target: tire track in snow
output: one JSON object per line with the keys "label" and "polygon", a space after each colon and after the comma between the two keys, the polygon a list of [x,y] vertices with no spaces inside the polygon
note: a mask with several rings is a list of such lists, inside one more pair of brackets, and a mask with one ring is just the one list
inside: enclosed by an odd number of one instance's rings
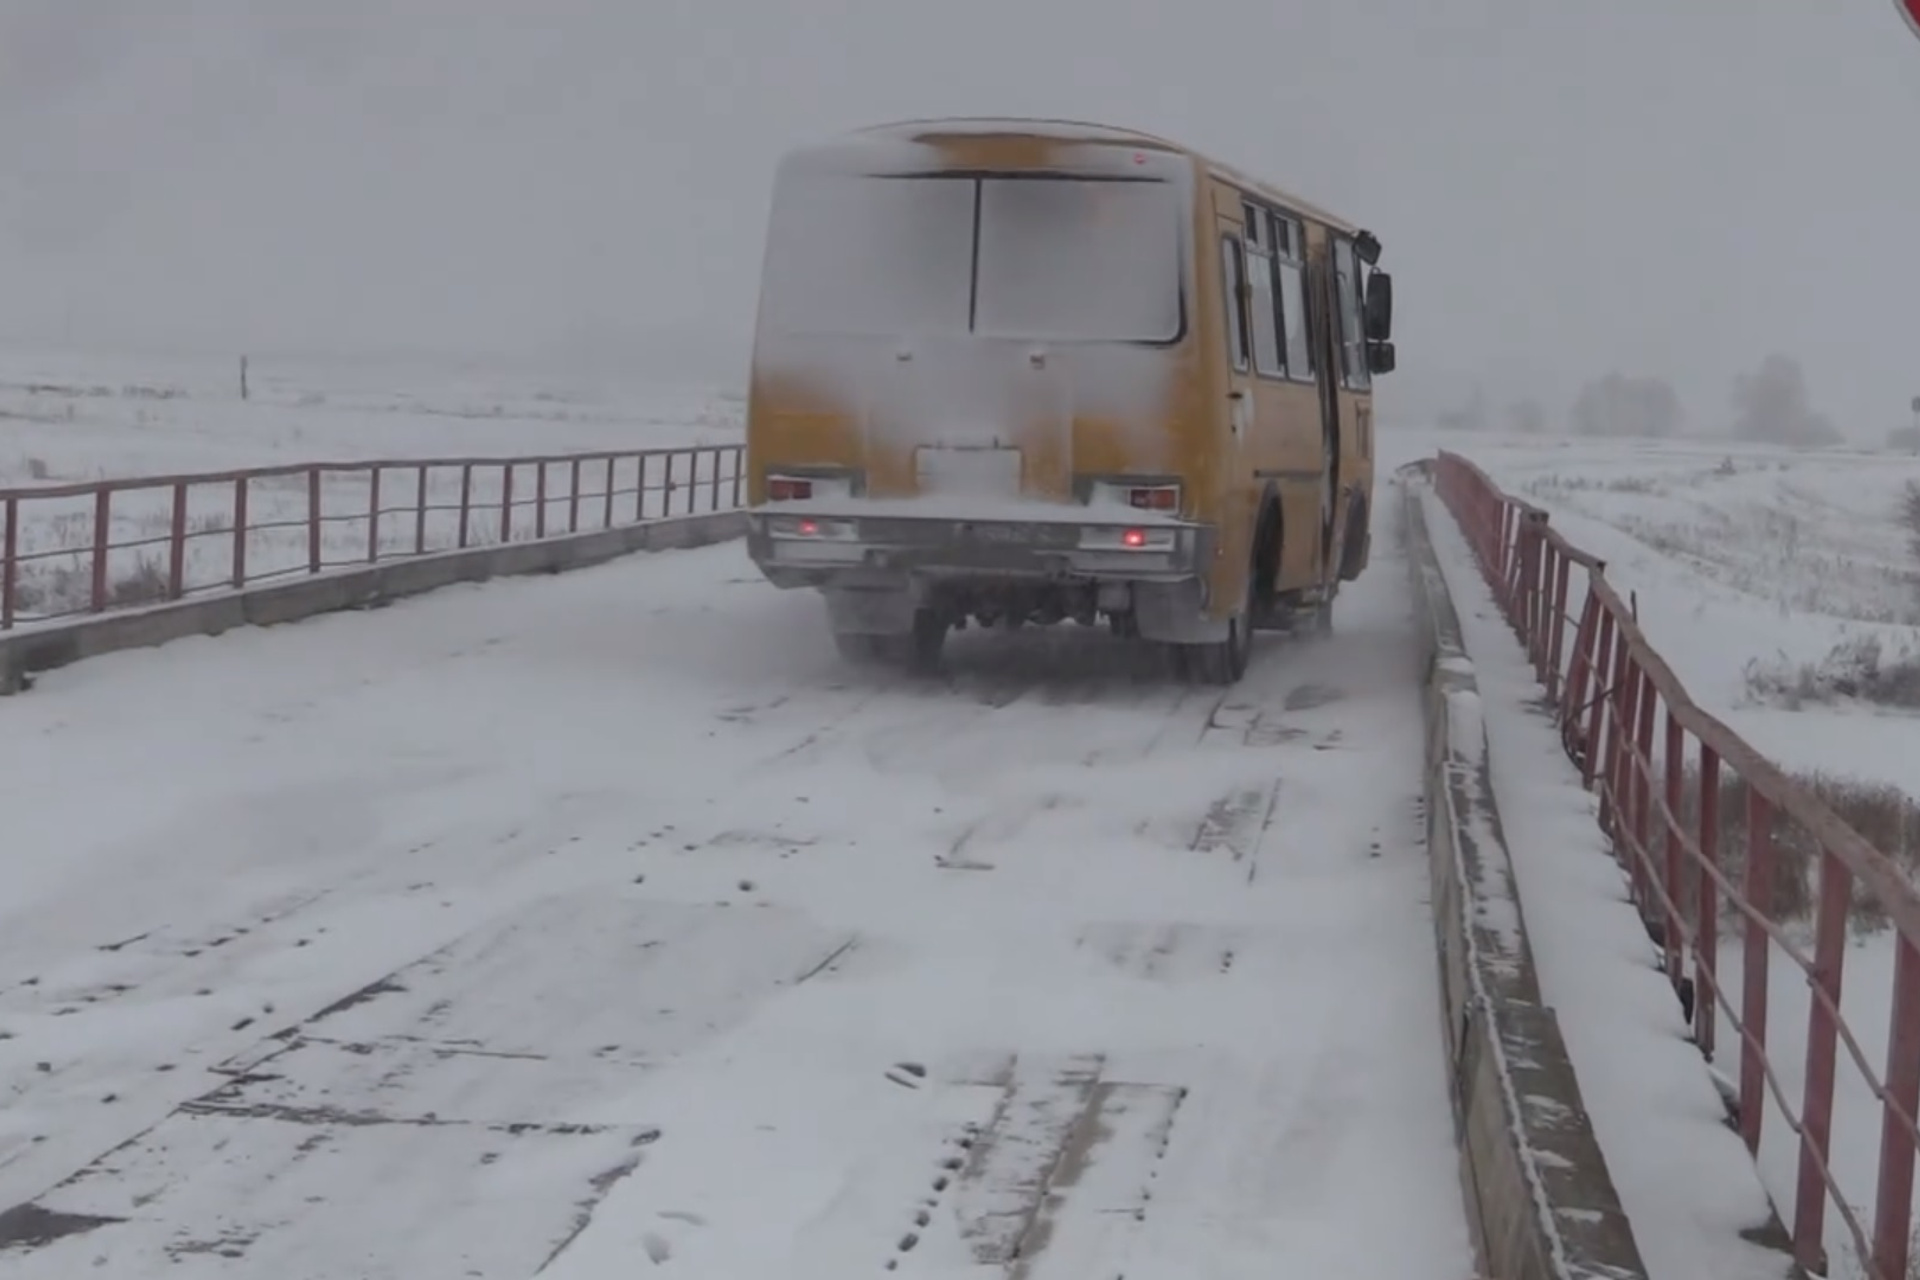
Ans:
{"label": "tire track in snow", "polygon": [[[745,587],[713,607],[708,573],[651,597],[646,662],[621,669],[665,673],[650,718],[608,711],[604,673],[567,668],[633,609],[612,579],[691,561],[659,561],[498,590],[502,617],[532,618],[516,641],[472,657],[439,692],[447,752],[510,722],[522,774],[489,774],[506,807],[539,812],[573,773],[632,781],[590,848],[504,859],[509,886],[444,847],[417,893],[401,875],[339,892],[340,866],[312,870],[331,898],[309,914],[346,919],[396,963],[338,963],[325,989],[336,1010],[205,1038],[224,1069],[142,1095],[168,1109],[81,1153],[31,1190],[24,1230],[71,1229],[65,1240],[0,1254],[9,1275],[60,1280],[104,1257],[115,1273],[196,1279],[282,1272],[343,1280],[402,1274],[583,1280],[664,1264],[683,1280],[790,1274],[951,1275],[968,1269],[1030,1280],[1192,1273],[1242,1280],[1291,1268],[1335,1278],[1466,1273],[1448,1111],[1422,1021],[1389,1014],[1431,1008],[1418,861],[1398,847],[1370,860],[1353,796],[1417,790],[1419,735],[1397,609],[1374,607],[1336,647],[1273,646],[1241,689],[1223,695],[1145,677],[1115,657],[1125,646],[958,643],[947,680],[849,674],[782,635],[762,645],[744,633],[773,612]],[[1313,859],[1262,856],[1258,880],[1210,869],[1189,845],[1210,796],[1291,772],[1284,851]],[[1356,690],[1369,679],[1407,696],[1406,722],[1288,703],[1305,683]],[[311,951],[268,928],[234,986]],[[959,857],[994,869],[958,876],[936,862],[966,830]],[[1140,814],[1153,814],[1154,840],[1123,838]],[[1314,756],[1337,726],[1352,752]],[[741,720],[742,687],[765,693]],[[499,707],[463,721],[460,705]]]}

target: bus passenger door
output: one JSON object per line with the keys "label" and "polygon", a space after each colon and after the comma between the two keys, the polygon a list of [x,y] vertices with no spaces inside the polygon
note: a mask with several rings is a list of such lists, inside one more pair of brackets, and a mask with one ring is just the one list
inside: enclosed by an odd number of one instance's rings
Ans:
{"label": "bus passenger door", "polygon": [[1223,218],[1219,222],[1223,288],[1226,310],[1226,342],[1229,361],[1227,384],[1229,422],[1233,438],[1232,451],[1237,462],[1239,453],[1247,444],[1253,423],[1255,405],[1251,380],[1251,343],[1248,320],[1248,282],[1246,257],[1238,226],[1235,222]]}
{"label": "bus passenger door", "polygon": [[1340,476],[1340,419],[1339,394],[1342,355],[1337,338],[1338,320],[1331,240],[1321,253],[1315,255],[1309,267],[1310,328],[1321,408],[1323,456],[1319,487],[1320,518],[1317,566],[1321,583],[1330,586],[1336,570],[1333,559]]}
{"label": "bus passenger door", "polygon": [[1252,370],[1247,255],[1237,222],[1223,217],[1218,222],[1225,318],[1227,421],[1231,439],[1223,443],[1213,470],[1220,512],[1220,550],[1226,562],[1217,568],[1226,570],[1224,582],[1216,572],[1215,586],[1238,606],[1239,591],[1252,589],[1246,579],[1252,568],[1251,544],[1255,512],[1249,506],[1248,460],[1255,443],[1256,407]]}

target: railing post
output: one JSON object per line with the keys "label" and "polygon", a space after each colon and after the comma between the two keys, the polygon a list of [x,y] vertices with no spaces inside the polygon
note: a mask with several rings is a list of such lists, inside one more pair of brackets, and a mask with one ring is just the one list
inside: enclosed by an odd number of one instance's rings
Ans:
{"label": "railing post", "polygon": [[582,460],[576,456],[571,462],[570,475],[569,520],[569,534],[579,533],[580,495],[582,472]]}
{"label": "railing post", "polygon": [[1831,852],[1820,846],[1814,968],[1810,984],[1832,1002],[1832,1008],[1816,994],[1810,1002],[1801,1121],[1801,1137],[1794,1224],[1795,1258],[1810,1274],[1828,1274],[1823,1238],[1827,1192],[1823,1170],[1829,1165],[1837,1047],[1837,1010],[1841,996],[1852,885],[1851,873]]}
{"label": "railing post", "polygon": [[[1768,977],[1769,934],[1750,920],[1744,922],[1742,933],[1743,951],[1741,1017],[1746,1033],[1742,1040],[1739,1073],[1739,1119],[1741,1134],[1751,1154],[1759,1154],[1764,1107],[1766,1030],[1769,1001]],[[1747,851],[1742,894],[1759,913],[1771,919],[1774,913],[1772,811],[1768,798],[1749,783],[1747,787]]]}
{"label": "railing post", "polygon": [[1543,656],[1544,648],[1540,625],[1543,538],[1546,521],[1545,512],[1515,507],[1516,556],[1514,597],[1510,613],[1537,679],[1544,684]]}
{"label": "railing post", "polygon": [[184,482],[174,484],[172,493],[169,541],[168,597],[174,601],[183,597],[184,585],[188,487]]}
{"label": "railing post", "polygon": [[231,585],[236,590],[244,588],[247,574],[247,545],[249,534],[249,476],[242,474],[235,477],[233,500],[233,541],[231,571]]}
{"label": "railing post", "polygon": [[1636,662],[1640,690],[1633,748],[1638,759],[1631,773],[1630,784],[1634,798],[1633,822],[1637,853],[1634,870],[1634,880],[1644,921],[1652,896],[1650,890],[1660,873],[1654,862],[1650,824],[1653,805],[1654,772],[1652,754],[1659,696],[1651,674]]}
{"label": "railing post", "polygon": [[733,446],[731,450],[732,468],[732,509],[739,509],[743,504],[742,486],[744,475],[744,446]]}
{"label": "railing post", "polygon": [[1570,569],[1570,561],[1562,549],[1554,548],[1549,544],[1553,568],[1552,600],[1550,607],[1550,638],[1547,659],[1547,694],[1549,703],[1557,705],[1562,681],[1562,662],[1567,616]]}
{"label": "railing post", "polygon": [[708,451],[712,461],[712,471],[710,495],[710,511],[716,512],[720,510],[720,496],[722,461],[722,451],[717,448]]}
{"label": "railing post", "polygon": [[1909,1274],[1910,1207],[1913,1195],[1916,1145],[1913,1125],[1920,1108],[1920,950],[1914,941],[1897,934],[1885,1085],[1887,1098],[1882,1111],[1873,1235],[1873,1257],[1881,1276],[1902,1280]]}
{"label": "railing post", "polygon": [[1606,721],[1606,748],[1599,816],[1601,830],[1615,845],[1616,858],[1620,851],[1620,835],[1630,821],[1630,808],[1624,785],[1624,764],[1632,729],[1633,703],[1638,701],[1639,681],[1628,679],[1633,670],[1625,636],[1619,636],[1615,647],[1612,685],[1606,696],[1609,712]]}
{"label": "railing post", "polygon": [[1698,840],[1704,861],[1698,871],[1696,906],[1695,988],[1695,1039],[1709,1063],[1714,1056],[1717,1022],[1718,887],[1708,869],[1718,867],[1720,831],[1720,763],[1718,753],[1704,741],[1700,744]]}
{"label": "railing post", "polygon": [[1682,965],[1681,936],[1686,927],[1683,880],[1684,848],[1681,820],[1684,796],[1685,733],[1671,706],[1667,705],[1664,717],[1664,799],[1667,815],[1660,824],[1663,835],[1663,885],[1665,900],[1663,907],[1663,937],[1667,974],[1670,984],[1679,992],[1683,974]]}
{"label": "railing post", "polygon": [[468,546],[472,505],[472,493],[473,463],[462,463],[458,516],[457,549],[464,549]]}
{"label": "railing post", "polygon": [[19,542],[19,498],[10,496],[4,502],[4,512],[0,516],[0,557],[0,630],[9,629],[13,626],[18,574]]}
{"label": "railing post", "polygon": [[664,457],[664,466],[665,474],[661,512],[663,519],[672,515],[672,500],[675,487],[674,470],[675,454],[669,450]]}
{"label": "railing post", "polygon": [[500,522],[500,542],[504,545],[512,541],[513,484],[514,466],[509,462],[503,465],[502,490]]}
{"label": "railing post", "polygon": [[415,530],[414,548],[416,555],[424,553],[426,548],[426,531],[429,501],[429,467],[424,462],[417,467],[416,488]]}
{"label": "railing post", "polygon": [[1514,505],[1495,492],[1490,495],[1498,515],[1497,549],[1499,578],[1503,607],[1511,623],[1516,617],[1513,574],[1519,546],[1518,512]]}
{"label": "railing post", "polygon": [[311,467],[308,471],[308,497],[309,501],[308,546],[309,572],[317,575],[323,567],[322,515],[322,479],[319,467]]}
{"label": "railing post", "polygon": [[367,558],[369,564],[377,563],[379,556],[379,531],[381,476],[381,467],[376,465],[371,468],[369,479],[368,545]]}
{"label": "railing post", "polygon": [[1589,588],[1575,632],[1573,651],[1568,661],[1565,679],[1561,687],[1558,710],[1562,723],[1576,723],[1584,706],[1586,691],[1590,684],[1597,684],[1591,678],[1597,642],[1600,610],[1598,596]]}
{"label": "railing post", "polygon": [[616,459],[612,454],[606,458],[604,497],[603,528],[612,529],[614,522],[614,492],[616,480]]}
{"label": "railing post", "polygon": [[642,452],[638,457],[635,510],[635,523],[643,522],[646,518],[647,468],[648,455]]}
{"label": "railing post", "polygon": [[98,613],[105,609],[108,592],[108,560],[110,548],[111,508],[111,489],[104,486],[96,490],[94,503],[90,606],[92,611]]}
{"label": "railing post", "polygon": [[544,459],[536,465],[535,528],[535,539],[545,538],[546,528],[546,510],[548,503],[548,486],[547,482],[548,464]]}
{"label": "railing post", "polygon": [[[1613,672],[1616,624],[1611,610],[1602,607],[1599,616],[1597,645],[1590,671],[1593,688],[1585,694],[1587,703],[1587,741],[1582,763],[1583,783],[1591,788],[1601,769],[1603,731],[1607,731],[1606,711],[1613,695],[1608,683],[1611,678],[1617,687],[1617,675]],[[1604,830],[1605,796],[1602,796],[1602,826]],[[1624,651],[1624,639],[1620,646]]]}

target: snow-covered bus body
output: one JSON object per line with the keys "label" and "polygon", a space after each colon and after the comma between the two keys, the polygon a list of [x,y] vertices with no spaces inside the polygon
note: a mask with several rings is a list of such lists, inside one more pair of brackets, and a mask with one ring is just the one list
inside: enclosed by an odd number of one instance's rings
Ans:
{"label": "snow-covered bus body", "polygon": [[877,127],[787,155],[775,177],[750,380],[747,446],[750,555],[775,585],[822,590],[833,632],[847,656],[931,663],[953,626],[1106,620],[1118,632],[1166,645],[1190,679],[1231,684],[1244,672],[1254,630],[1325,625],[1337,587],[1366,566],[1373,501],[1372,376],[1392,370],[1391,291],[1373,235],[1172,142],[1104,126],[1029,120],[938,120]]}

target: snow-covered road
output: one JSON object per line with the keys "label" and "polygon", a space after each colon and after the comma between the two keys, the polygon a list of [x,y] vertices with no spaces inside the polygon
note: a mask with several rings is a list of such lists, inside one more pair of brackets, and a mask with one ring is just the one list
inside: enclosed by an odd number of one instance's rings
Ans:
{"label": "snow-covered road", "polygon": [[764,586],[737,545],[641,558],[561,577],[451,590],[387,609],[88,661],[0,709],[0,1208],[0,1275],[299,1280],[598,1280],[661,1268],[687,1280],[894,1274],[1076,1280],[1273,1277],[1447,1280],[1472,1274],[1444,1084],[1417,804],[1421,743],[1404,572],[1385,536],[1329,643],[1265,640],[1246,683],[1226,694],[1169,685],[1136,648],[1087,631],[956,636],[945,680],[853,671],[834,656],[817,599]]}

